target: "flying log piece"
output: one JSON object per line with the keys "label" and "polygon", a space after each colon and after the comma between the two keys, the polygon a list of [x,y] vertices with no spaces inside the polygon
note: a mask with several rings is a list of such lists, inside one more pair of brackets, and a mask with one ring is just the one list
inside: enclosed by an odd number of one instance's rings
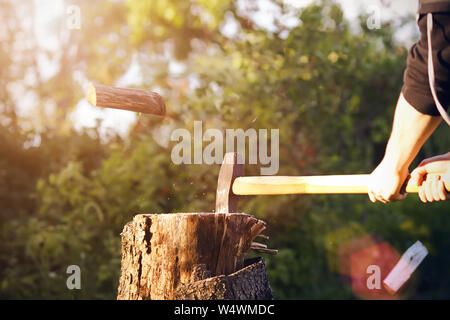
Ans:
{"label": "flying log piece", "polygon": [[87,99],[92,105],[101,107],[119,109],[143,113],[162,116],[166,114],[166,109],[165,104],[161,96],[157,93],[140,89],[126,88],[120,88],[108,86],[91,84],[89,88]]}
{"label": "flying log piece", "polygon": [[202,299],[224,299],[243,300],[272,299],[272,293],[263,258],[248,260],[244,259],[253,245],[253,241],[266,227],[266,223],[248,214],[238,213],[175,213],[171,214],[144,214],[136,215],[133,220],[126,225],[122,233],[122,262],[117,299],[158,299],[165,300]]}

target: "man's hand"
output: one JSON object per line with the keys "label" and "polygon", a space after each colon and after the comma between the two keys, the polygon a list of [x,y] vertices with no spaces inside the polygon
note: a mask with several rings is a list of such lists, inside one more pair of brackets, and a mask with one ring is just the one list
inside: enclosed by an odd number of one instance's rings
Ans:
{"label": "man's hand", "polygon": [[388,142],[383,160],[371,174],[368,190],[369,199],[373,202],[380,201],[386,203],[395,200],[400,200],[405,198],[406,194],[400,194],[401,188],[408,175],[408,168],[411,163],[424,143],[439,124],[442,118],[422,114],[406,101],[402,94],[400,94],[395,113],[392,131]]}
{"label": "man's hand", "polygon": [[395,200],[401,200],[406,197],[406,193],[401,193],[401,188],[403,184],[408,176],[409,172],[407,168],[401,169],[395,168],[390,161],[385,159],[377,167],[371,174],[368,189],[368,194],[371,201],[374,202],[379,201],[385,203]]}
{"label": "man's hand", "polygon": [[[450,176],[450,152],[445,154],[429,158],[422,161],[419,165],[411,174],[411,179],[419,186],[419,196],[422,202],[429,202],[446,200],[450,200],[450,194],[446,192],[446,190],[443,181],[438,178],[440,176]],[[427,177],[427,174],[434,174],[431,176]]]}

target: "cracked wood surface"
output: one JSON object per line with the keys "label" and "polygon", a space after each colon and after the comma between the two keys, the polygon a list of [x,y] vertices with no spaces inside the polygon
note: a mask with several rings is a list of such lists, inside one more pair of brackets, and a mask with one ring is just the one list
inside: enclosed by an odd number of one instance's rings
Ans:
{"label": "cracked wood surface", "polygon": [[124,227],[122,234],[122,262],[118,293],[118,299],[258,299],[270,299],[271,292],[263,260],[257,261],[252,265],[246,265],[244,259],[251,247],[253,240],[267,227],[264,222],[244,213],[178,213],[176,214],[144,214],[138,215]]}

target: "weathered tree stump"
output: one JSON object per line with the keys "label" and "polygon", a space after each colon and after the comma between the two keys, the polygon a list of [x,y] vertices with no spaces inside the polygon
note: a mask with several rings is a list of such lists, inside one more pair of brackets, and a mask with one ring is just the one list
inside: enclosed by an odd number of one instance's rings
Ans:
{"label": "weathered tree stump", "polygon": [[264,222],[244,213],[179,213],[175,214],[146,214],[138,215],[124,227],[122,234],[122,264],[117,299],[247,299],[273,299],[263,258],[244,260],[254,240],[266,226]]}

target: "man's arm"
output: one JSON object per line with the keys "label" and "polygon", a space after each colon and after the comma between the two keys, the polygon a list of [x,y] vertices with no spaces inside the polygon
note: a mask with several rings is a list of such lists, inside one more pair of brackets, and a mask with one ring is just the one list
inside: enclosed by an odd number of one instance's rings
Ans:
{"label": "man's arm", "polygon": [[[417,21],[420,33],[420,39],[410,48],[407,60],[407,67],[404,73],[404,81],[401,93],[397,103],[392,131],[387,146],[384,158],[371,175],[371,181],[369,187],[369,197],[373,202],[377,201],[388,202],[395,199],[402,199],[406,195],[399,195],[400,189],[408,174],[408,168],[422,146],[436,128],[441,120],[440,113],[436,107],[434,98],[430,89],[428,58],[430,40],[435,82],[433,86],[440,101],[445,109],[450,105],[450,51],[450,41],[448,37],[450,30],[450,0],[420,0]],[[427,13],[432,13],[433,24],[428,24]],[[428,39],[428,30],[433,25],[430,39]]]}
{"label": "man's arm", "polygon": [[400,189],[408,175],[408,168],[425,142],[437,127],[441,121],[441,117],[427,115],[418,111],[400,94],[396,107],[391,135],[388,142],[383,160],[371,174],[371,180],[369,186],[369,197],[372,202],[380,201],[385,203],[394,200],[402,199],[405,195],[400,195]]}

